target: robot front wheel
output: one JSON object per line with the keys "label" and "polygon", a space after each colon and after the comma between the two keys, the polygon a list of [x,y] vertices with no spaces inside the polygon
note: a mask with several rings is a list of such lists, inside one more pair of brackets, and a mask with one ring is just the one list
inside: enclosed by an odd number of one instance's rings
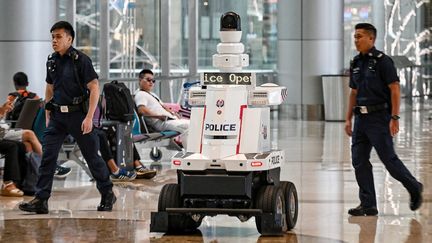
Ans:
{"label": "robot front wheel", "polygon": [[[255,208],[260,209],[265,213],[269,213],[275,215],[274,219],[268,222],[262,223],[262,216],[256,216],[255,219],[257,229],[260,234],[272,234],[278,231],[282,233],[289,231],[295,226],[298,214],[298,201],[296,189],[293,183],[289,182],[280,182],[280,186],[270,185],[263,185],[258,191],[255,198]],[[281,218],[276,218],[277,215],[281,215]],[[266,229],[262,229],[263,225],[265,225]],[[280,221],[276,223],[279,219]]]}
{"label": "robot front wheel", "polygon": [[[181,208],[182,206],[180,194],[180,186],[177,184],[165,184],[162,189],[159,196],[158,203],[158,212],[165,212],[167,208]],[[167,233],[177,233],[192,232],[196,230],[200,225],[202,221],[202,218],[197,222],[193,220],[190,216],[182,214],[174,214],[168,216],[168,228]]]}
{"label": "robot front wheel", "polygon": [[[297,193],[294,183],[281,181],[279,186],[271,185],[264,185],[259,188],[254,199],[254,208],[261,209],[263,213],[274,215],[275,218],[265,222],[264,225],[262,222],[263,218],[259,215],[255,217],[256,226],[259,233],[267,235],[284,233],[295,227],[298,215],[298,200]],[[179,208],[183,207],[180,195],[180,185],[176,184],[166,184],[163,187],[159,196],[158,205],[158,212],[165,212],[167,208]],[[197,221],[193,220],[189,215],[181,214],[169,214],[167,233],[193,232],[199,227],[202,221],[202,217]],[[276,218],[281,216],[281,218]],[[263,229],[263,224],[265,228]]]}
{"label": "robot front wheel", "polygon": [[291,182],[281,181],[280,184],[280,188],[282,189],[285,199],[285,210],[286,218],[287,230],[290,230],[295,227],[297,221],[298,213],[298,200],[297,193],[295,185]]}

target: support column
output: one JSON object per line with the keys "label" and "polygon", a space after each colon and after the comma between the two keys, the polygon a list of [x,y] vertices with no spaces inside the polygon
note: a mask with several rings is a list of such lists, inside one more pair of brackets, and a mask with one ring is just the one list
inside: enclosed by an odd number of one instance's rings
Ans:
{"label": "support column", "polygon": [[46,63],[47,57],[52,51],[50,29],[56,20],[56,0],[47,0],[42,3],[35,0],[31,1],[27,0],[15,0],[13,1],[0,1],[0,57],[0,72],[2,76],[0,80],[1,89],[0,90],[0,97],[5,98],[9,92],[14,91],[12,78],[14,74],[19,71],[25,72],[28,76],[30,85],[28,89],[36,93],[43,98],[45,94]]}
{"label": "support column", "polygon": [[75,31],[76,29],[76,0],[67,0],[69,1],[65,1],[66,6],[66,13],[65,20],[71,24],[73,27]]}
{"label": "support column", "polygon": [[372,3],[372,24],[376,27],[378,34],[377,32],[377,37],[375,41],[375,47],[379,50],[385,51],[384,48],[384,38],[386,29],[385,22],[385,16],[384,1],[380,0],[373,0]]}
{"label": "support column", "polygon": [[[161,67],[161,76],[166,77],[170,76],[170,43],[169,39],[170,25],[170,0],[160,0],[160,45],[161,61],[160,59]],[[169,80],[164,80],[160,82],[160,98],[165,101],[170,102],[171,99],[170,94]]]}
{"label": "support column", "polygon": [[99,79],[104,82],[108,81],[109,77],[109,62],[110,58],[109,54],[109,22],[109,4],[108,0],[102,0],[100,4],[100,72]]}
{"label": "support column", "polygon": [[337,0],[310,0],[306,1],[298,0],[279,0],[278,29],[278,68],[279,84],[287,87],[288,91],[287,104],[282,106],[282,113],[293,119],[312,120],[323,120],[323,100],[321,79],[321,75],[330,74],[341,74],[343,67],[343,34],[342,30],[343,22],[343,1]]}
{"label": "support column", "polygon": [[190,0],[188,3],[188,41],[189,39],[188,46],[188,60],[189,72],[189,76],[193,76],[197,75],[198,63],[198,1],[196,0]]}

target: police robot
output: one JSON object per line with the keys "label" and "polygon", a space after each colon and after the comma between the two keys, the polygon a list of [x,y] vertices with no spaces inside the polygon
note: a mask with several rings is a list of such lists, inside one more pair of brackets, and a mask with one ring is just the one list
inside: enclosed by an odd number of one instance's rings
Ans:
{"label": "police robot", "polygon": [[296,189],[293,183],[286,181],[280,181],[280,166],[284,160],[284,151],[270,149],[270,106],[281,104],[286,96],[286,88],[271,84],[256,87],[255,73],[242,72],[242,68],[249,65],[249,57],[244,53],[244,45],[240,42],[242,33],[240,23],[240,16],[233,12],[227,12],[221,16],[220,29],[221,42],[217,46],[217,54],[213,55],[213,66],[221,71],[201,74],[201,87],[192,88],[189,92],[189,102],[192,106],[190,125],[186,150],[175,155],[171,160],[173,169],[177,170],[177,184],[164,184],[159,196],[158,212],[151,212],[150,232],[160,232],[181,233],[194,231],[199,227],[204,217],[222,214],[236,217],[243,222],[254,216],[258,232],[264,235],[279,235],[293,228],[296,224],[298,212],[298,201]]}

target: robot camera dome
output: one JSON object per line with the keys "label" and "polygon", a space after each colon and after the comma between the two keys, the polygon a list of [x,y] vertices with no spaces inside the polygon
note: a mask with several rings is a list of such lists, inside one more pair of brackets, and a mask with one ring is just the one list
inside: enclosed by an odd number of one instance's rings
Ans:
{"label": "robot camera dome", "polygon": [[231,11],[225,13],[221,16],[220,25],[220,31],[241,31],[241,21],[240,16],[236,13]]}
{"label": "robot camera dome", "polygon": [[241,39],[242,34],[241,27],[241,21],[240,17],[237,13],[230,11],[223,14],[222,15],[220,21],[220,38],[222,43],[239,43]]}

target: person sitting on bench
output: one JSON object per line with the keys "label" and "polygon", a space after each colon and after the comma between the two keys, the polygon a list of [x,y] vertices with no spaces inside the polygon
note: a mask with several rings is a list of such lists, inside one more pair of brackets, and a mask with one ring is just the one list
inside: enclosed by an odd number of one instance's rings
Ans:
{"label": "person sitting on bench", "polygon": [[[13,81],[15,89],[15,92],[9,93],[7,100],[11,102],[13,105],[11,110],[7,112],[6,119],[13,120],[17,120],[22,110],[24,103],[26,99],[40,99],[38,95],[35,93],[28,91],[27,88],[29,84],[27,75],[23,72],[16,72],[13,77]],[[22,142],[26,145],[26,152],[34,152],[38,154],[38,155],[42,155],[42,146],[34,132],[32,130],[24,129],[19,129],[14,128],[6,130],[5,139]],[[61,166],[57,164],[54,176],[60,179],[64,178],[71,173],[71,168]]]}
{"label": "person sitting on bench", "polygon": [[146,123],[158,131],[171,130],[176,131],[181,133],[181,139],[184,148],[187,140],[187,133],[189,126],[189,120],[184,119],[180,119],[177,115],[170,111],[156,95],[152,91],[154,87],[155,80],[154,79],[154,75],[152,71],[148,69],[143,69],[139,74],[139,85],[140,89],[136,91],[134,99],[138,110],[138,115],[144,116]]}
{"label": "person sitting on bench", "polygon": [[118,167],[111,150],[109,140],[104,130],[100,129],[95,129],[95,133],[99,136],[100,150],[101,156],[106,163],[110,171],[111,175],[110,177],[112,181],[130,181],[136,178],[141,179],[141,178],[146,179],[150,179],[156,176],[156,170],[150,170],[145,167],[140,161],[141,159],[139,154],[134,144],[133,145],[133,162],[135,170],[133,171],[128,171],[122,168]]}
{"label": "person sitting on bench", "polygon": [[[3,196],[18,197],[22,197],[25,193],[18,187],[22,180],[22,176],[26,161],[25,160],[24,150],[25,148],[23,144],[18,142],[3,139],[5,130],[0,127],[0,153],[4,155],[4,164],[3,183],[0,190],[0,195]],[[9,101],[0,106],[0,118],[2,118],[6,113],[12,109],[12,105],[10,101]]]}

